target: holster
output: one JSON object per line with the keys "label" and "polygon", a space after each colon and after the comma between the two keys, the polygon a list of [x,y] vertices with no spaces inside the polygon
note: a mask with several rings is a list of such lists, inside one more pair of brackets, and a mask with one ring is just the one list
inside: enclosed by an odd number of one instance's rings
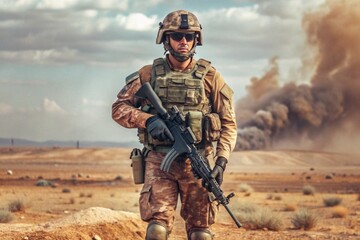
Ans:
{"label": "holster", "polygon": [[144,149],[142,152],[139,148],[134,148],[131,153],[130,156],[131,162],[131,166],[133,171],[133,175],[134,183],[137,184],[142,184],[144,183],[145,171],[145,158],[148,152],[148,151]]}

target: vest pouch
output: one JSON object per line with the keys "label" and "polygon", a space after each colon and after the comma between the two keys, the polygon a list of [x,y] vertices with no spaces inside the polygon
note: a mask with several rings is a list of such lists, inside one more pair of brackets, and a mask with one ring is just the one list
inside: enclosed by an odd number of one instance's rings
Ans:
{"label": "vest pouch", "polygon": [[131,153],[130,156],[131,162],[131,166],[133,171],[133,175],[134,183],[136,184],[140,184],[144,183],[145,167],[145,160],[142,153],[140,149],[136,148],[134,148]]}
{"label": "vest pouch", "polygon": [[204,137],[207,142],[210,142],[217,141],[220,139],[221,129],[221,123],[219,115],[216,113],[208,113],[210,114],[206,114],[204,118]]}
{"label": "vest pouch", "polygon": [[199,111],[190,111],[186,114],[186,118],[187,126],[189,126],[194,134],[196,139],[195,142],[196,143],[200,143],[202,139],[202,129],[203,113]]}

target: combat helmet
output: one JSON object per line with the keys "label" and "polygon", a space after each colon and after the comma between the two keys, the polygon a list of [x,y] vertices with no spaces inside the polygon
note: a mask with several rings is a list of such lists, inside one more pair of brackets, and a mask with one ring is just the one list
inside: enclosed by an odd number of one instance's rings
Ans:
{"label": "combat helmet", "polygon": [[[192,13],[188,11],[184,10],[178,10],[168,14],[163,21],[159,23],[159,29],[157,34],[156,43],[159,44],[163,43],[164,45],[165,51],[169,51],[176,59],[180,61],[184,61],[193,56],[195,52],[195,47],[198,45],[202,45],[202,31],[201,33],[202,28],[196,16]],[[193,47],[188,54],[184,54],[178,53],[173,50],[170,45],[168,39],[166,35],[167,32],[174,32],[172,31],[181,32],[195,32],[196,36]]]}

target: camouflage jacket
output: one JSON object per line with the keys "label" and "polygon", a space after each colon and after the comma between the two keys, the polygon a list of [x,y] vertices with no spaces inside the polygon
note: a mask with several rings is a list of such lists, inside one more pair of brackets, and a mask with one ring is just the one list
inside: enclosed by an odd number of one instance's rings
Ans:
{"label": "camouflage jacket", "polygon": [[[212,111],[219,114],[222,129],[220,138],[217,143],[216,150],[216,156],[221,156],[229,159],[231,151],[233,150],[236,142],[237,133],[237,129],[234,109],[232,96],[233,92],[229,86],[225,82],[221,75],[215,68],[211,67],[204,80],[205,93],[212,107]],[[151,75],[152,65],[146,65],[139,70],[139,74],[134,76],[122,89],[117,96],[117,100],[112,104],[112,118],[120,125],[127,128],[146,128],[145,124],[147,119],[153,115],[140,111],[139,107],[143,105],[143,101],[133,96],[142,85],[142,83],[150,81]],[[197,61],[193,59],[187,69],[192,69]]]}

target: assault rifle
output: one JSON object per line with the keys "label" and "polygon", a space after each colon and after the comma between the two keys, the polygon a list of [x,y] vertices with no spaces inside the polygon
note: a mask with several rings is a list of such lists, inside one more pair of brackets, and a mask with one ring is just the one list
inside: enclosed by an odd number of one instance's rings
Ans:
{"label": "assault rifle", "polygon": [[198,178],[202,178],[207,185],[208,191],[212,192],[218,204],[223,205],[231,217],[239,228],[242,226],[227,205],[229,204],[230,198],[234,196],[234,193],[231,193],[227,196],[225,196],[218,183],[215,179],[211,177],[211,170],[208,165],[206,159],[200,154],[195,145],[195,137],[190,127],[185,127],[185,117],[174,104],[169,112],[163,107],[161,101],[154,91],[149,83],[144,83],[135,95],[135,96],[142,99],[148,99],[156,110],[161,118],[165,123],[174,137],[175,141],[171,149],[164,158],[161,164],[160,169],[166,172],[169,172],[172,162],[179,156],[184,154],[190,159],[192,170]]}

